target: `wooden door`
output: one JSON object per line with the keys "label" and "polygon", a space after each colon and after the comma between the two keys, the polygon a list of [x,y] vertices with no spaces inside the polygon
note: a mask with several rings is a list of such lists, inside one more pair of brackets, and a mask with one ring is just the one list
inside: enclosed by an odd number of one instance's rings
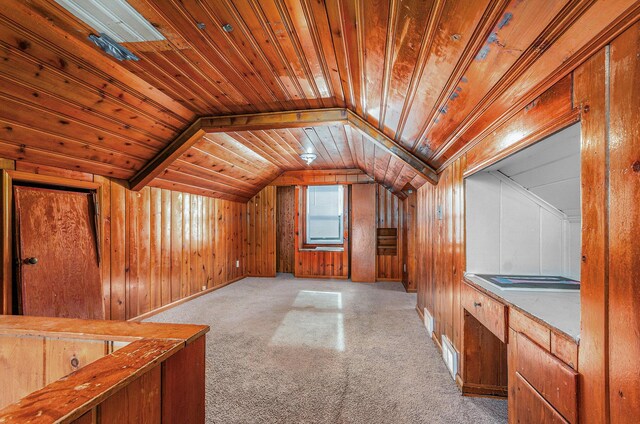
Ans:
{"label": "wooden door", "polygon": [[295,242],[294,238],[295,206],[295,189],[292,185],[291,186],[277,187],[276,228],[276,271],[283,273],[293,273],[295,265]]}
{"label": "wooden door", "polygon": [[102,298],[94,207],[92,194],[30,187],[15,186],[14,191],[16,212],[15,216],[17,257],[18,270],[17,275],[20,309],[24,315],[97,319],[105,319]]}
{"label": "wooden door", "polygon": [[376,186],[372,184],[353,184],[352,189],[352,221],[351,278],[353,282],[376,282]]}

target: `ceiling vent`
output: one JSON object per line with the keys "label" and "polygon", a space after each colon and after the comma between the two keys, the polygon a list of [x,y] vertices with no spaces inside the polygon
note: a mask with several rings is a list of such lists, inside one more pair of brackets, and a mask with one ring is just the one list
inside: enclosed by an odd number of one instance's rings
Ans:
{"label": "ceiling vent", "polygon": [[[56,0],[56,2],[96,31],[102,39],[106,40],[105,35],[109,37],[109,42],[124,43],[154,41],[164,40],[165,38],[153,25],[124,0]],[[92,39],[97,44],[96,40]]]}

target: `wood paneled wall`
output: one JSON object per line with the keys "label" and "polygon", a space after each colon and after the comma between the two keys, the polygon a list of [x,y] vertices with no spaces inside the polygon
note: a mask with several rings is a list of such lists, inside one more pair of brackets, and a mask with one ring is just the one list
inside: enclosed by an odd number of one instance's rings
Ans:
{"label": "wood paneled wall", "polygon": [[276,272],[293,273],[295,266],[295,227],[294,223],[295,217],[295,188],[292,186],[277,187],[276,230]]}
{"label": "wood paneled wall", "polygon": [[417,292],[417,281],[419,277],[418,272],[418,259],[415,253],[418,248],[418,241],[419,234],[417,226],[417,194],[414,190],[403,202],[403,263],[407,265],[403,270],[403,284],[407,292]]}
{"label": "wood paneled wall", "polygon": [[[426,306],[435,319],[434,341],[440,343],[442,335],[446,335],[453,343],[457,350],[462,351],[463,337],[463,310],[460,303],[460,292],[465,266],[465,215],[464,176],[492,162],[491,156],[497,159],[505,156],[505,152],[512,153],[539,140],[533,134],[545,135],[550,134],[574,122],[579,116],[577,111],[572,110],[571,77],[560,81],[519,113],[481,141],[469,152],[454,161],[442,172],[437,186],[426,185],[418,189],[416,199],[415,250],[408,252],[415,257],[407,262],[416,265],[408,273],[414,276],[418,292],[417,307],[421,313]],[[464,364],[460,364],[459,371],[464,382]],[[487,149],[492,152],[489,158],[482,152]]]}
{"label": "wood paneled wall", "polygon": [[424,185],[417,192],[417,248],[412,253],[416,260],[415,273],[418,286],[418,309],[428,308],[436,322],[434,338],[438,342],[444,333],[451,339],[458,350],[462,349],[460,290],[465,263],[464,224],[464,182],[463,177],[580,119],[582,135],[582,244],[581,331],[578,363],[580,378],[579,416],[582,423],[631,422],[640,415],[640,390],[637,383],[640,377],[637,365],[640,347],[636,337],[640,331],[640,262],[640,245],[634,237],[640,230],[640,216],[637,211],[637,194],[640,189],[640,128],[638,120],[640,33],[640,23],[636,23],[574,71],[573,75],[564,79],[481,141],[465,155],[451,163],[442,173],[437,186]]}
{"label": "wood paneled wall", "polygon": [[101,186],[99,204],[100,215],[101,269],[106,318],[118,320],[131,319],[209,289],[213,289],[244,277],[245,222],[246,208],[245,204],[152,187],[147,187],[139,192],[130,191],[118,180],[89,174],[38,166],[18,161],[8,166],[17,170],[73,179],[92,180]]}
{"label": "wood paneled wall", "polygon": [[397,255],[377,255],[377,281],[401,281],[402,277],[403,263],[403,247],[404,206],[404,202],[380,184],[377,184],[376,196],[377,204],[377,228],[396,228],[398,236],[397,243]]}
{"label": "wood paneled wall", "polygon": [[[349,255],[348,240],[345,240],[343,251],[321,251],[305,250],[298,248],[302,244],[300,238],[300,214],[302,210],[302,198],[300,186],[296,186],[295,192],[296,206],[295,233],[295,265],[294,276],[302,278],[330,278],[347,279],[349,276]],[[350,224],[346,222],[345,227]]]}
{"label": "wood paneled wall", "polygon": [[275,277],[276,273],[276,217],[277,191],[275,186],[267,186],[251,199],[247,204],[247,276],[271,277]]}

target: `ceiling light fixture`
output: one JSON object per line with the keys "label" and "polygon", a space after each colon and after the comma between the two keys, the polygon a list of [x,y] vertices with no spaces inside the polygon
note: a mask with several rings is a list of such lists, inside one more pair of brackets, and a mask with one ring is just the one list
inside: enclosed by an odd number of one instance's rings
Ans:
{"label": "ceiling light fixture", "polygon": [[136,55],[123,46],[119,44],[109,36],[101,32],[100,37],[93,34],[90,34],[88,38],[101,49],[106,53],[111,56],[121,61],[125,60],[129,60],[138,61],[139,59]]}
{"label": "ceiling light fixture", "polygon": [[225,32],[229,33],[233,31],[233,26],[231,24],[227,23],[222,26],[222,28]]}
{"label": "ceiling light fixture", "polygon": [[302,153],[304,154],[300,154],[300,158],[308,164],[306,165],[310,165],[317,157],[318,156],[314,153]]}
{"label": "ceiling light fixture", "polygon": [[153,25],[125,0],[55,0],[59,4],[79,19],[88,25],[101,35],[105,34],[117,43],[158,41],[166,39]]}

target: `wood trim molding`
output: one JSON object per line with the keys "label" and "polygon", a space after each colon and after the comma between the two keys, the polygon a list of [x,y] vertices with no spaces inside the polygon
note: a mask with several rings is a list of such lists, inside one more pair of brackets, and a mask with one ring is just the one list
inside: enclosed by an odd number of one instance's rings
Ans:
{"label": "wood trim molding", "polygon": [[10,176],[13,183],[22,182],[50,185],[72,188],[91,190],[98,190],[103,186],[99,183],[68,178],[39,174],[35,174],[27,172],[11,170],[7,170],[7,174]]}
{"label": "wood trim molding", "polygon": [[129,180],[130,190],[138,191],[143,188],[156,177],[158,176],[171,164],[198,141],[201,137],[205,135],[205,131],[202,128],[201,119],[197,118],[194,122],[141,169]]}
{"label": "wood trim molding", "polygon": [[359,132],[377,146],[406,163],[425,179],[433,184],[437,184],[438,176],[435,170],[378,129],[350,110],[345,108],[327,108],[321,109],[260,113],[223,116],[211,116],[198,118],[185,130],[141,169],[129,181],[130,190],[139,191],[166,170],[177,159],[207,133],[214,133],[322,126],[334,124],[348,125]]}
{"label": "wood trim molding", "polygon": [[333,124],[343,124],[347,123],[347,109],[341,108],[328,108],[324,109],[316,109],[292,111],[259,113],[238,115],[201,117],[201,129],[208,133],[262,130],[268,129],[289,128],[311,127],[328,125]]}
{"label": "wood trim molding", "polygon": [[380,147],[399,159],[403,161],[417,171],[417,173],[433,184],[437,184],[438,178],[436,171],[430,166],[411,153],[394,140],[350,110],[347,110],[347,121],[350,127],[357,130],[376,145]]}

